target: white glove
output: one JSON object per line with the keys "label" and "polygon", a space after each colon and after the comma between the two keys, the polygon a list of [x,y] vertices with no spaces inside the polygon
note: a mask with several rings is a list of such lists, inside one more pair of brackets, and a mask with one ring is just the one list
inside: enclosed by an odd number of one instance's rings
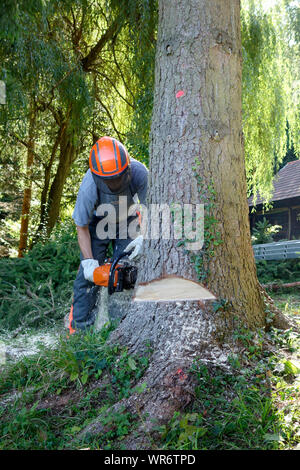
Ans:
{"label": "white glove", "polygon": [[129,259],[132,260],[137,257],[141,255],[143,246],[143,237],[144,236],[140,235],[128,244],[124,251],[124,252],[128,252],[134,249],[134,251],[130,254]]}
{"label": "white glove", "polygon": [[99,268],[99,263],[97,260],[93,259],[85,259],[81,261],[82,266],[84,271],[83,270],[84,277],[85,279],[91,282],[93,282],[93,275],[94,271],[98,266]]}

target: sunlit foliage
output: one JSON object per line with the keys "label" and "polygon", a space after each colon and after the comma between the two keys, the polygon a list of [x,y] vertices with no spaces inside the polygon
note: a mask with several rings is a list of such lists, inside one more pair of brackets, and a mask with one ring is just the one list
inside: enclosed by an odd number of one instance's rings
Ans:
{"label": "sunlit foliage", "polygon": [[[56,221],[70,215],[82,177],[88,166],[88,154],[93,143],[102,135],[112,135],[126,144],[132,156],[147,163],[150,125],[152,112],[157,15],[157,0],[22,0],[3,0],[0,4],[0,79],[5,81],[7,89],[7,104],[0,107],[0,162],[3,166],[0,181],[3,201],[9,201],[19,214],[23,190],[30,176],[32,187],[29,232],[29,244],[37,238],[48,237]],[[242,26],[243,82],[243,124],[248,191],[269,197],[272,187],[271,182],[289,147],[300,154],[299,109],[299,70],[300,24],[299,3],[294,0],[275,0],[271,2],[256,0],[242,0],[241,22]],[[28,171],[27,152],[28,148],[29,116],[34,107],[36,114],[34,137],[34,166]]]}
{"label": "sunlit foliage", "polygon": [[274,1],[272,8],[265,9],[259,0],[243,0],[242,5],[243,84],[243,113],[245,144],[245,158],[249,192],[260,193],[264,198],[269,198],[272,187],[272,179],[287,150],[287,142],[292,142],[296,151],[300,156],[299,113],[299,58],[297,58],[297,46],[299,49],[299,33],[296,28],[291,27],[290,15],[295,13],[295,2]]}

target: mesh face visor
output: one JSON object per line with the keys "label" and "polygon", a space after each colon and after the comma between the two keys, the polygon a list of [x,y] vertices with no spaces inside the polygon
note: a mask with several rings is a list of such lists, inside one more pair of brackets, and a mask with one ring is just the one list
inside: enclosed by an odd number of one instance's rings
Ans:
{"label": "mesh face visor", "polygon": [[102,192],[109,194],[113,193],[117,195],[123,193],[128,187],[130,183],[131,179],[131,172],[130,167],[127,167],[125,171],[122,174],[109,179],[105,178],[105,179],[99,176],[92,173],[94,181],[98,189]]}

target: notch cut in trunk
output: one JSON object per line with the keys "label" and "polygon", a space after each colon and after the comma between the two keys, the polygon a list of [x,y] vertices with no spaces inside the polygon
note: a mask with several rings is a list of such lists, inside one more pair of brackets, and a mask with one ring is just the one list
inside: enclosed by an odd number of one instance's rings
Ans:
{"label": "notch cut in trunk", "polygon": [[134,301],[184,301],[191,300],[195,301],[200,300],[216,299],[213,294],[197,282],[175,276],[170,276],[168,277],[152,281],[146,284],[140,284],[137,288]]}

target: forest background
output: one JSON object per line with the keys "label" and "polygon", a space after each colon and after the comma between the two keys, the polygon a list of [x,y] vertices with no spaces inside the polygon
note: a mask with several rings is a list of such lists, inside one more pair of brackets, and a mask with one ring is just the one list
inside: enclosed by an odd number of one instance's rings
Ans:
{"label": "forest background", "polygon": [[[124,143],[132,156],[147,164],[153,95],[154,63],[157,22],[157,6],[155,1],[63,1],[29,1],[19,2],[8,0],[1,3],[0,52],[1,58],[0,79],[6,83],[6,105],[0,106],[1,220],[1,256],[21,256],[40,240],[47,241],[54,228],[69,222],[83,175],[88,168],[89,151],[95,141],[103,135],[112,135]],[[252,0],[243,0],[242,5],[243,82],[243,125],[248,194],[260,192],[268,201],[274,174],[289,161],[296,159],[299,152],[299,3],[294,1],[261,2]]]}

